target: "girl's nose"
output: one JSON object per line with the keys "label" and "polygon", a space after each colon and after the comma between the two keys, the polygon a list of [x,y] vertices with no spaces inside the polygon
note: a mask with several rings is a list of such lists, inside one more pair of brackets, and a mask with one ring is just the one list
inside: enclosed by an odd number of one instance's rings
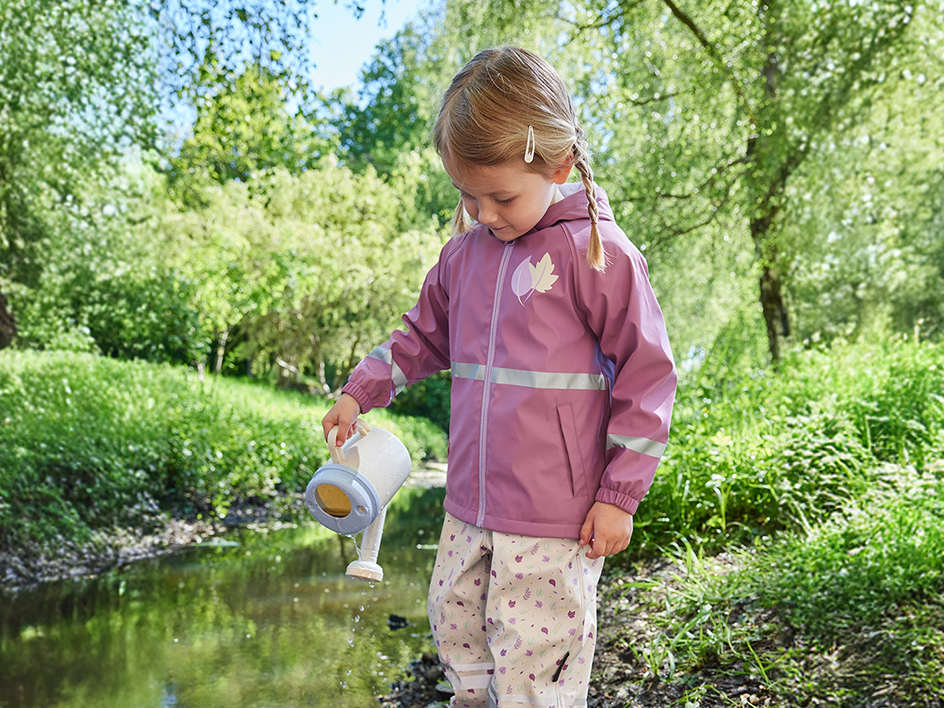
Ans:
{"label": "girl's nose", "polygon": [[476,220],[487,226],[495,222],[497,218],[497,215],[494,209],[483,203],[479,203],[478,214]]}

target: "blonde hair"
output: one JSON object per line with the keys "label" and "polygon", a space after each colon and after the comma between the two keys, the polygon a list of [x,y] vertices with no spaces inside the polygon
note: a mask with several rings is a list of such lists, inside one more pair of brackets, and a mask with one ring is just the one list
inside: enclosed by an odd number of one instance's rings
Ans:
{"label": "blonde hair", "polygon": [[[587,197],[591,231],[586,259],[589,267],[603,271],[606,258],[599,232],[594,178],[586,139],[577,119],[570,95],[556,71],[543,59],[529,51],[514,46],[502,46],[481,51],[456,74],[444,96],[439,114],[433,128],[432,141],[438,153],[473,166],[491,166],[518,161],[528,170],[548,177],[563,166],[574,166],[580,173]],[[452,220],[453,234],[462,233],[472,229],[461,200]],[[526,161],[525,156],[533,151],[533,159]]]}

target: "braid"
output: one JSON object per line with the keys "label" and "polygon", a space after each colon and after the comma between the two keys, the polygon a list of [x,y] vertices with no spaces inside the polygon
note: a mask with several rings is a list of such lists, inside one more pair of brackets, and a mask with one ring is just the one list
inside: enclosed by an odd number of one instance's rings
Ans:
{"label": "braid", "polygon": [[472,226],[469,221],[461,198],[451,221],[452,233],[453,236],[471,231]]}
{"label": "braid", "polygon": [[606,265],[606,253],[603,247],[598,227],[599,214],[596,199],[594,177],[586,147],[586,142],[583,138],[583,132],[578,126],[577,131],[577,139],[574,145],[574,164],[581,175],[588,201],[588,214],[591,221],[591,233],[586,258],[589,267],[602,272]]}

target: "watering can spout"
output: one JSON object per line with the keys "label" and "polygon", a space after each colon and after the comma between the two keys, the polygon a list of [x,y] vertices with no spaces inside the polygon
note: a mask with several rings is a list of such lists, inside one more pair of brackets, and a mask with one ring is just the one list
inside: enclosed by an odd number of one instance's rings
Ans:
{"label": "watering can spout", "polygon": [[383,578],[383,569],[377,562],[385,517],[386,511],[386,505],[380,511],[377,516],[364,531],[361,544],[359,559],[350,563],[346,570],[346,575],[351,578],[372,582],[380,582]]}

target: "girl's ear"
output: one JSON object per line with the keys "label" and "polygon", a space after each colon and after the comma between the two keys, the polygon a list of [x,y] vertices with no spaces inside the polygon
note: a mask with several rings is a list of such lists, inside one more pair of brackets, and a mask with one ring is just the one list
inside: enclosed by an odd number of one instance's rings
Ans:
{"label": "girl's ear", "polygon": [[551,178],[554,183],[560,185],[564,184],[568,179],[573,167],[574,161],[573,154],[569,153],[566,159],[553,173]]}

